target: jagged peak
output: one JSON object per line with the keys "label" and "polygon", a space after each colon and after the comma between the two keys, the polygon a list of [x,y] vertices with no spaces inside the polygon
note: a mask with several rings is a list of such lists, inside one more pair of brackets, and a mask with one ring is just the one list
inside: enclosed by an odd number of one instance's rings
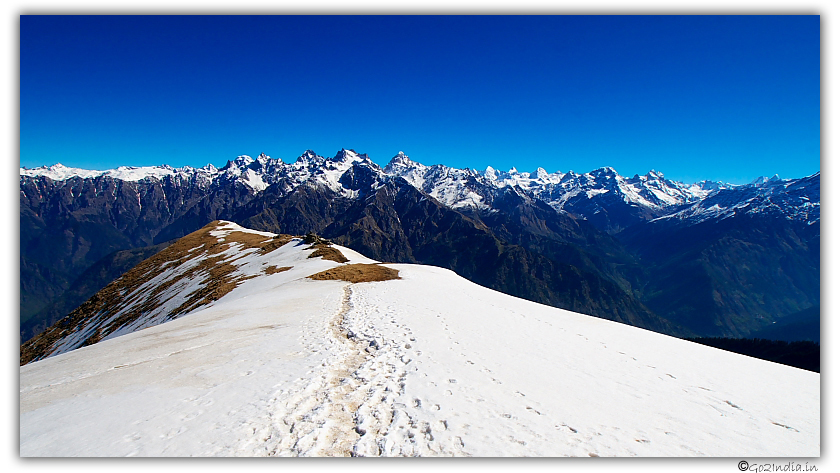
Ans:
{"label": "jagged peak", "polygon": [[698,187],[702,190],[717,190],[723,188],[729,187],[729,185],[721,181],[701,180],[693,185]]}
{"label": "jagged peak", "polygon": [[591,172],[590,174],[604,174],[610,176],[614,176],[618,175],[617,171],[612,167],[608,166],[604,166],[596,169]]}
{"label": "jagged peak", "polygon": [[77,169],[70,167],[66,166],[60,163],[58,163],[51,165],[45,165],[33,168],[29,168],[25,166],[20,167],[21,170],[26,171],[62,171],[66,170]]}
{"label": "jagged peak", "polygon": [[782,180],[777,173],[771,177],[761,176],[757,178],[750,182],[750,185],[762,185],[762,184],[778,182]]}
{"label": "jagged peak", "polygon": [[294,163],[304,164],[314,162],[321,162],[325,160],[325,159],[311,150],[307,150],[299,156]]}
{"label": "jagged peak", "polygon": [[398,167],[411,167],[414,165],[418,164],[409,158],[403,151],[399,151],[395,156],[391,158],[391,159],[385,169],[392,169]]}
{"label": "jagged peak", "polygon": [[232,160],[228,160],[224,166],[218,170],[222,171],[226,171],[230,170],[234,168],[239,169],[246,167],[255,162],[253,158],[247,155],[241,155]]}
{"label": "jagged peak", "polygon": [[358,153],[357,153],[352,149],[347,149],[343,148],[337,152],[335,156],[330,160],[335,161],[345,161],[360,157]]}
{"label": "jagged peak", "polygon": [[540,167],[538,167],[535,171],[531,173],[529,177],[532,179],[544,179],[548,177],[548,173],[547,172],[544,168]]}
{"label": "jagged peak", "polygon": [[496,180],[498,177],[499,172],[492,167],[491,166],[487,166],[482,174],[485,178],[492,180]]}

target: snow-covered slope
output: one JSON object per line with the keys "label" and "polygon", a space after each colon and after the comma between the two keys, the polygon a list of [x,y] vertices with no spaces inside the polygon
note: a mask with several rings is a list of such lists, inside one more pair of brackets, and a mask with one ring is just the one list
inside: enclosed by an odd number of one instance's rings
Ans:
{"label": "snow-covered slope", "polygon": [[694,224],[709,220],[722,220],[738,214],[759,214],[775,216],[806,223],[810,225],[818,222],[820,218],[820,172],[800,179],[780,179],[777,175],[772,178],[759,178],[747,185],[722,189],[705,199],[701,200],[686,208],[679,211],[654,220],[661,222],[674,222]]}
{"label": "snow-covered slope", "polygon": [[[32,169],[20,168],[20,175],[32,177],[44,176],[56,181],[66,180],[75,177],[87,179],[106,176],[125,181],[137,181],[148,178],[161,179],[166,176],[194,174],[202,174],[210,176],[218,174],[219,170],[211,164],[201,168],[194,168],[187,166],[180,168],[174,168],[168,165],[136,167],[128,166],[121,166],[115,169],[101,171],[67,167],[59,163],[51,166],[44,166]],[[253,162],[252,158],[245,156],[236,159],[240,162]]]}
{"label": "snow-covered slope", "polygon": [[384,170],[388,175],[401,177],[405,179],[416,188],[428,194],[448,207],[457,209],[468,208],[485,210],[490,208],[497,188],[502,188],[478,173],[474,170],[453,168],[439,164],[431,166],[427,166],[413,161],[401,151],[389,163]]}
{"label": "snow-covered slope", "polygon": [[[20,452],[22,456],[318,455],[629,456],[820,456],[820,375],[699,345],[655,333],[529,302],[482,288],[441,268],[396,264],[384,265],[399,271],[400,279],[358,283],[307,278],[326,269],[373,262],[343,247],[332,246],[350,260],[346,264],[312,257],[313,250],[296,239],[266,251],[260,249],[271,236],[222,223],[208,233],[227,248],[213,254],[196,247],[187,258],[154,277],[168,281],[214,254],[236,267],[227,275],[242,280],[223,296],[175,319],[21,366],[20,371]],[[134,320],[147,320],[156,318],[153,311]]]}
{"label": "snow-covered slope", "polygon": [[248,187],[255,193],[263,192],[268,186],[278,183],[288,191],[306,182],[312,182],[321,184],[348,197],[352,197],[356,195],[339,181],[353,166],[367,166],[382,174],[381,169],[364,154],[358,154],[351,150],[342,149],[332,158],[325,158],[308,150],[293,163],[286,163],[262,154],[255,159],[245,154],[229,161],[221,168],[216,168],[211,163],[201,168],[190,167],[174,168],[169,165],[141,167],[132,167],[122,166],[116,169],[101,171],[72,168],[58,164],[31,169],[20,168],[20,176],[33,178],[45,177],[55,181],[64,181],[72,178],[91,179],[105,176],[124,181],[139,181],[147,179],[161,180],[167,177],[187,182],[197,178],[206,183],[229,182],[238,182]]}

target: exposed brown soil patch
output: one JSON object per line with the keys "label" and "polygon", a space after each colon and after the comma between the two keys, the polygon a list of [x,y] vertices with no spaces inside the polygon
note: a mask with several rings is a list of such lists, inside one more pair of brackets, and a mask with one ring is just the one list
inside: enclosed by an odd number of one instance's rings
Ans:
{"label": "exposed brown soil patch", "polygon": [[344,280],[352,283],[382,281],[400,279],[399,275],[399,271],[377,264],[362,264],[360,263],[341,266],[323,271],[308,277],[314,280]]}
{"label": "exposed brown soil patch", "polygon": [[264,274],[269,275],[273,274],[290,270],[292,268],[291,266],[287,267],[278,267],[274,265],[270,265],[263,269]]}
{"label": "exposed brown soil patch", "polygon": [[[271,237],[240,231],[233,231],[223,238],[216,238],[209,233],[219,228],[221,222],[215,221],[180,239],[150,258],[140,263],[122,276],[109,284],[80,306],[41,334],[20,346],[20,365],[39,359],[50,354],[58,340],[86,327],[97,327],[80,346],[94,344],[121,327],[134,321],[161,306],[161,294],[177,283],[201,277],[201,286],[189,295],[186,301],[168,314],[167,318],[171,319],[219,299],[250,277],[234,275],[236,268],[222,252],[237,243],[247,249],[256,249],[263,255],[290,242],[294,237],[285,234]],[[163,272],[177,267],[204,254],[200,262],[174,278],[166,280],[146,291],[136,291]],[[104,325],[105,321],[130,305],[131,309]]]}

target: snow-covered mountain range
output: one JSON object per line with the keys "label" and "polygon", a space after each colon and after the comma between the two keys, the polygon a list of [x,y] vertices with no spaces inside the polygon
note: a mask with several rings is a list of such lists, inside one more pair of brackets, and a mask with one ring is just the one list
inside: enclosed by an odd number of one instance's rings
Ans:
{"label": "snow-covered mountain range", "polygon": [[530,302],[481,287],[443,268],[408,264],[380,264],[347,248],[312,237],[303,238],[256,231],[217,221],[183,238],[110,284],[75,312],[21,348],[33,361],[20,368],[20,456],[644,456],[811,457],[821,455],[819,374],[727,352],[645,330]]}
{"label": "snow-covered mountain range", "polygon": [[[494,197],[504,188],[513,188],[546,203],[558,211],[564,211],[584,218],[613,234],[634,223],[655,218],[723,218],[749,206],[752,212],[781,210],[785,217],[813,222],[819,219],[819,173],[800,179],[759,178],[749,184],[739,186],[709,181],[687,184],[667,179],[663,174],[652,170],[643,176],[623,177],[610,167],[604,167],[582,174],[573,171],[548,173],[542,167],[533,172],[519,172],[514,168],[504,173],[488,166],[484,171],[452,168],[444,165],[427,166],[413,161],[400,151],[383,170],[366,155],[343,149],[333,157],[326,158],[308,150],[292,164],[262,154],[255,159],[243,154],[219,169],[210,164],[201,168],[161,166],[137,167],[123,166],[113,170],[97,171],[66,167],[60,164],[32,169],[20,168],[21,179],[43,177],[56,181],[67,181],[73,178],[92,179],[104,176],[134,182],[146,179],[170,179],[206,187],[218,181],[236,181],[256,194],[275,184],[286,194],[304,183],[321,184],[345,197],[356,198],[363,184],[374,188],[389,179],[399,177],[451,208],[491,209]],[[618,206],[634,217],[618,216],[619,224],[604,218],[600,213],[615,213]]]}
{"label": "snow-covered mountain range", "polygon": [[[331,158],[307,151],[290,164],[267,156],[239,156],[219,168],[210,165],[200,168],[162,166],[93,171],[55,166],[20,170],[21,263],[21,334],[23,341],[37,334],[102,287],[104,262],[116,258],[125,265],[132,256],[117,253],[167,244],[220,218],[263,231],[294,234],[317,233],[378,260],[441,266],[486,287],[542,303],[674,335],[746,336],[782,318],[819,305],[820,173],[800,179],[761,178],[740,187],[716,182],[679,183],[653,171],[643,176],[623,177],[608,167],[581,174],[571,172],[473,170],[419,164],[400,152],[382,169],[366,155],[343,149]],[[98,274],[85,273],[99,267]]]}

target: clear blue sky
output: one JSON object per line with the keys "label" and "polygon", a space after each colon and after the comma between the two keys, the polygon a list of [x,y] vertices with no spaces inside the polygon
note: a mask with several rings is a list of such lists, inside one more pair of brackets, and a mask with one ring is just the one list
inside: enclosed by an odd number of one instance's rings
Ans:
{"label": "clear blue sky", "polygon": [[366,153],[383,166],[400,150],[422,163],[477,168],[571,170],[582,173],[608,165],[629,176],[656,168],[670,178],[690,182],[705,179],[744,183],[760,175],[805,176],[820,169],[820,24],[818,16],[606,16],[372,17],[88,16],[21,16],[20,21],[20,165],[30,167],[57,163],[98,170],[124,165],[220,165],[240,154],[266,154],[291,162],[308,148],[326,156],[348,147]]}

